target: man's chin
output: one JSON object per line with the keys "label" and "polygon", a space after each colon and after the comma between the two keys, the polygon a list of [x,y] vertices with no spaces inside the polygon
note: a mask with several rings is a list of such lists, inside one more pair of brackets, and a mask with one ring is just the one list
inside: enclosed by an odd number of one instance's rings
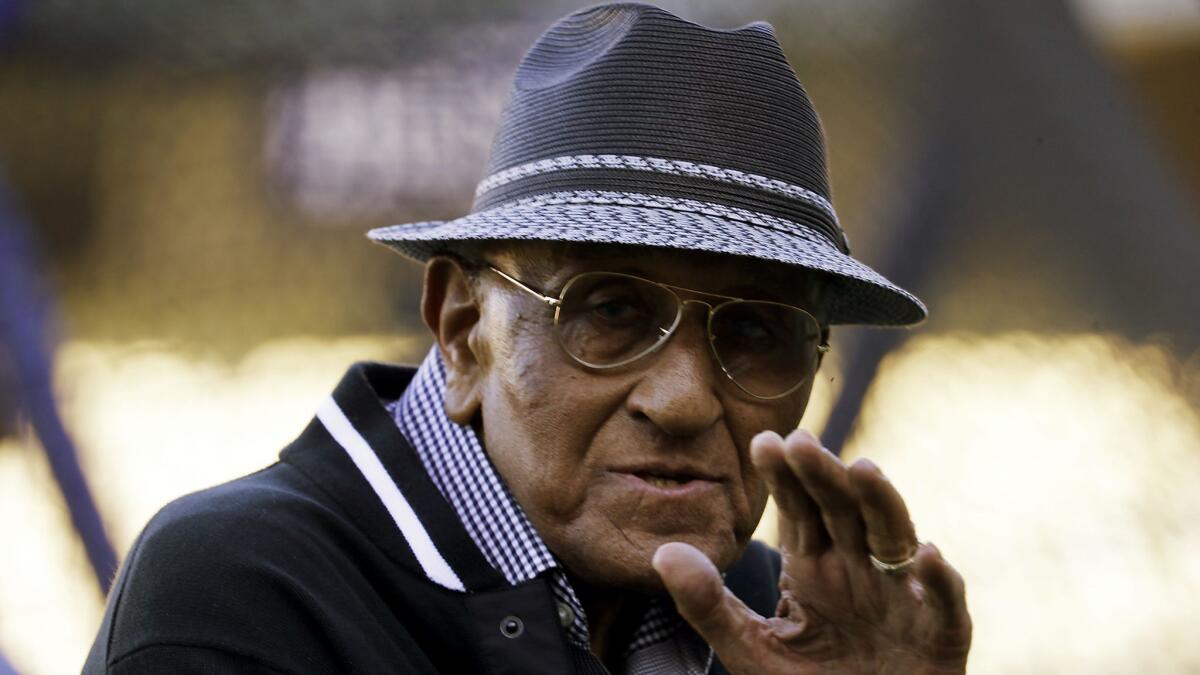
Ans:
{"label": "man's chin", "polygon": [[627,593],[634,593],[644,595],[665,595],[666,591],[661,579],[655,570],[648,565],[641,569],[604,570],[586,576],[578,574],[571,575],[596,589],[605,589]]}
{"label": "man's chin", "polygon": [[682,542],[692,545],[705,554],[723,572],[743,553],[746,542],[737,543],[732,537],[715,536],[711,534],[677,533],[662,534],[639,532],[627,533],[621,539],[602,542],[590,542],[580,556],[560,556],[573,576],[593,586],[649,594],[663,594],[665,590],[661,579],[651,563],[654,554],[661,545],[672,542]]}

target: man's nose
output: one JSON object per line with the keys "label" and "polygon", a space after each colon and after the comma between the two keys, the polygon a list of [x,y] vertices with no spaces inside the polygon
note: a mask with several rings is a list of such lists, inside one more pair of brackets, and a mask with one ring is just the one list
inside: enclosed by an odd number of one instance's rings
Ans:
{"label": "man's nose", "polygon": [[717,395],[718,380],[717,365],[711,355],[703,314],[696,316],[689,312],[682,319],[677,331],[657,354],[651,356],[639,382],[630,393],[626,402],[627,408],[637,417],[648,420],[667,435],[682,437],[698,435],[715,424],[723,414],[723,407]]}

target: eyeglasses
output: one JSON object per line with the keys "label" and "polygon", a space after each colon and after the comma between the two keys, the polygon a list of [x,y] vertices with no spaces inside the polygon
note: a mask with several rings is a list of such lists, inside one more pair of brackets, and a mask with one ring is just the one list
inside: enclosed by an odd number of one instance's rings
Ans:
{"label": "eyeglasses", "polygon": [[[770,301],[750,300],[686,289],[622,273],[589,271],[569,278],[556,298],[537,290],[490,264],[487,268],[554,309],[554,322],[559,343],[571,358],[590,369],[612,369],[629,364],[661,349],[680,326],[686,305],[694,303],[707,307],[707,335],[712,354],[728,378],[745,393],[759,399],[779,399],[796,391],[816,373],[820,356],[831,348],[821,341],[821,327],[816,318],[802,308]],[[689,296],[700,296],[719,300],[714,303]]]}

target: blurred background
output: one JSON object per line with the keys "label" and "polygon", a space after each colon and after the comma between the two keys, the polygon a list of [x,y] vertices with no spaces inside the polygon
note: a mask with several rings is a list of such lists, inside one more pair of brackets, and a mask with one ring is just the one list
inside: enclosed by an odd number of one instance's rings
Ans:
{"label": "blurred background", "polygon": [[[77,672],[93,639],[112,572],[147,519],[170,499],[263,467],[301,430],[349,362],[368,359],[415,362],[430,344],[416,318],[420,269],[364,239],[370,226],[460,215],[469,209],[512,72],[525,48],[553,19],[591,2],[458,0],[214,3],[0,0],[0,675]],[[732,28],[756,19],[770,20],[826,124],[836,206],[856,254],[927,300],[932,319],[912,331],[839,330],[804,424],[850,458],[866,454],[882,465],[907,498],[921,537],[935,542],[965,575],[976,628],[972,673],[1200,673],[1200,300],[1200,4],[1193,0],[739,0],[664,0],[661,6],[713,27]]]}

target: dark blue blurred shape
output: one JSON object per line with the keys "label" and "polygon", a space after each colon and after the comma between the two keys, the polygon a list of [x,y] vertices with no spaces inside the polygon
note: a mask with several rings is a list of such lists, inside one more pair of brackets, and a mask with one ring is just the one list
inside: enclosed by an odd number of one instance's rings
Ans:
{"label": "dark blue blurred shape", "polygon": [[17,671],[13,667],[4,657],[3,653],[0,653],[0,675],[18,675]]}
{"label": "dark blue blurred shape", "polygon": [[22,15],[23,8],[26,3],[21,0],[0,0],[0,45],[8,37],[15,32]]}
{"label": "dark blue blurred shape", "polygon": [[73,525],[81,537],[100,589],[106,594],[116,570],[116,556],[108,538],[79,463],[74,445],[59,415],[53,390],[50,328],[52,312],[51,297],[41,289],[31,227],[18,211],[4,175],[0,174],[0,361],[6,362],[0,373],[10,373],[9,380],[0,380],[0,387],[8,389],[8,396],[0,397],[14,402],[27,416],[44,449],[54,476],[66,501]]}

